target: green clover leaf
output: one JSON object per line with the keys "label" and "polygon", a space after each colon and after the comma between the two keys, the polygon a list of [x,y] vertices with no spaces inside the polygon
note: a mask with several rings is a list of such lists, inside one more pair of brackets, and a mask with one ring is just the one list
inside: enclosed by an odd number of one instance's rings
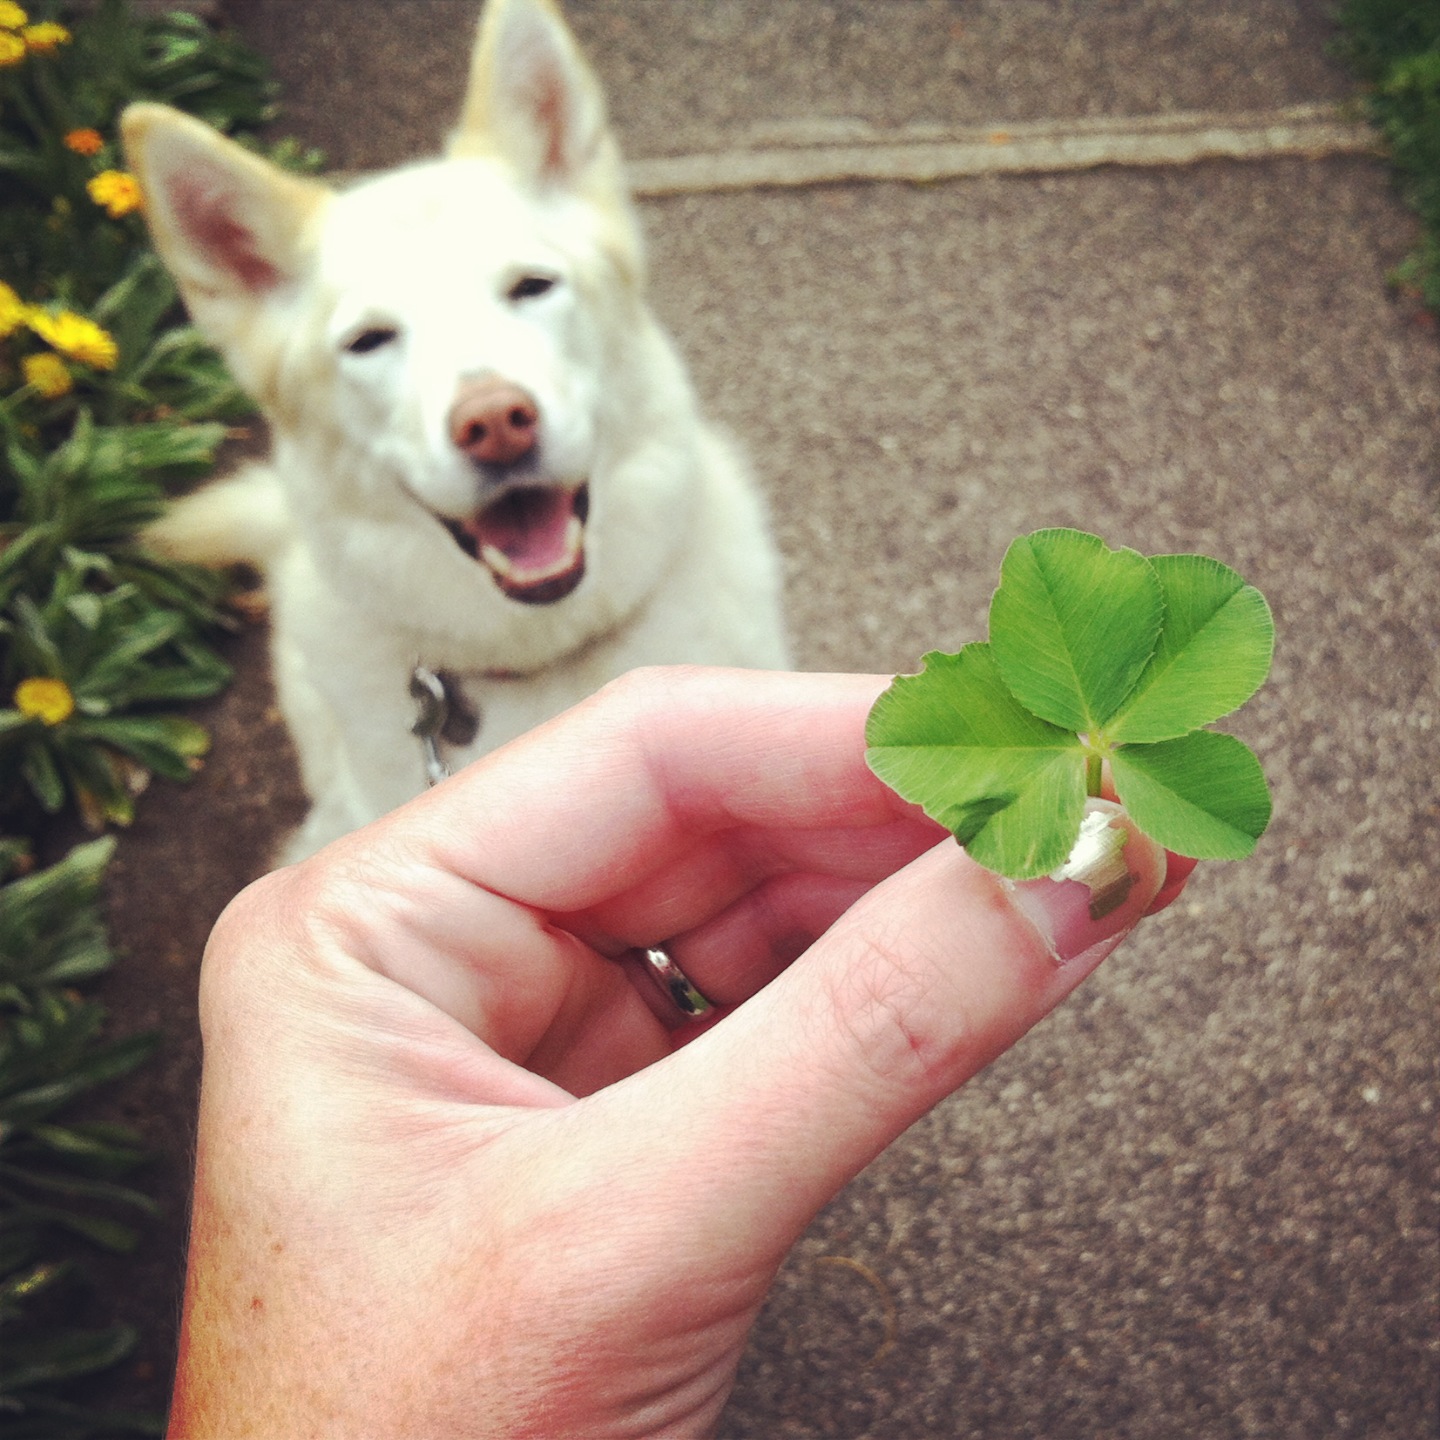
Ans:
{"label": "green clover leaf", "polygon": [[1149,561],[1133,550],[1110,551],[1099,538],[1075,530],[1051,529],[1014,541],[1002,561],[1000,585],[991,603],[991,642],[1002,677],[1018,700],[1040,717],[1073,731],[1096,732],[1115,713],[1152,657],[1162,625],[1164,602],[1160,583]]}
{"label": "green clover leaf", "polygon": [[1199,730],[1174,740],[1118,747],[1110,759],[1115,787],[1132,818],[1154,841],[1177,853],[1203,858],[1238,859],[1247,857],[1270,820],[1271,802],[1259,760],[1243,742],[1225,733]]}
{"label": "green clover leaf", "polygon": [[1064,862],[1080,824],[1085,800],[1086,754],[1077,736],[1030,713],[1005,688],[989,645],[971,644],[955,655],[927,654],[923,675],[899,678],[876,702],[867,728],[871,766],[880,777],[908,799],[923,795],[926,811],[945,825],[979,862],[1004,873],[1044,874]]}
{"label": "green clover leaf", "polygon": [[1273,620],[1261,594],[1220,562],[1198,555],[1142,556],[1131,549],[1111,550],[1097,537],[1073,530],[1049,528],[1015,541],[1005,556],[990,614],[991,641],[924,657],[921,674],[898,677],[873,706],[867,725],[867,760],[880,779],[952,831],[976,861],[1017,880],[1048,874],[1064,862],[1078,834],[1087,792],[1098,795],[1106,762],[1117,793],[1136,824],[1164,847],[1196,858],[1244,858],[1270,820],[1271,802],[1259,761],[1239,739],[1201,728],[1242,705],[1264,681],[1273,654]]}
{"label": "green clover leaf", "polygon": [[1165,622],[1153,655],[1121,710],[1108,724],[1108,733],[1116,742],[1150,742],[1178,738],[1241,707],[1264,682],[1272,660],[1274,632],[1269,608],[1261,593],[1221,562],[1197,555],[1164,555],[1152,560],[1164,597]]}

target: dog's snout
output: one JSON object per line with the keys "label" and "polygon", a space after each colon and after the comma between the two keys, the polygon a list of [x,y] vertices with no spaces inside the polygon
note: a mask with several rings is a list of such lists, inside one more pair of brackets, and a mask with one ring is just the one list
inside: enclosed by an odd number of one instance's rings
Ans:
{"label": "dog's snout", "polygon": [[533,398],[513,383],[496,379],[487,379],[470,383],[462,388],[449,414],[450,433],[453,443],[474,461],[486,464],[509,464],[521,459],[533,450],[537,442],[539,412]]}

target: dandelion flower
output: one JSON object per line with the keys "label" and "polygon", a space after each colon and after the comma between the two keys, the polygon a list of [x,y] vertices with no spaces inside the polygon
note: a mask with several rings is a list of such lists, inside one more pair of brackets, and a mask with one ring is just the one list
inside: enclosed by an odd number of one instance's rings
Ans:
{"label": "dandelion flower", "polygon": [[10,0],[0,0],[0,26],[6,29],[17,30],[26,25],[29,19],[27,12],[19,5]]}
{"label": "dandelion flower", "polygon": [[104,207],[111,218],[117,219],[140,208],[142,201],[140,186],[135,177],[127,172],[116,170],[106,170],[87,182],[87,191],[94,202]]}
{"label": "dandelion flower", "polygon": [[110,334],[92,321],[73,312],[65,311],[57,313],[33,309],[27,313],[26,322],[31,330],[54,349],[69,358],[102,370],[113,369],[118,359],[118,346]]}
{"label": "dandelion flower", "polygon": [[61,45],[69,43],[72,39],[71,32],[63,25],[53,22],[44,22],[26,26],[20,33],[28,49],[41,54],[49,53]]}
{"label": "dandelion flower", "polygon": [[4,339],[26,324],[29,317],[30,307],[23,302],[13,288],[0,280],[0,339]]}
{"label": "dandelion flower", "polygon": [[26,47],[24,41],[17,35],[5,30],[0,30],[0,68],[18,65],[26,56]]}
{"label": "dandelion flower", "polygon": [[68,393],[73,387],[73,377],[61,358],[49,351],[24,357],[21,363],[26,383],[47,399],[56,399]]}
{"label": "dandelion flower", "polygon": [[14,692],[13,700],[16,709],[28,718],[40,719],[48,726],[58,725],[69,717],[75,709],[74,696],[63,680],[49,677],[32,677],[21,682]]}
{"label": "dandelion flower", "polygon": [[69,369],[58,355],[48,351],[24,357],[21,363],[26,383],[46,399],[57,399],[73,390],[74,381]]}
{"label": "dandelion flower", "polygon": [[104,139],[98,130],[89,127],[73,129],[64,135],[63,142],[66,147],[76,154],[89,157],[96,154],[103,148]]}

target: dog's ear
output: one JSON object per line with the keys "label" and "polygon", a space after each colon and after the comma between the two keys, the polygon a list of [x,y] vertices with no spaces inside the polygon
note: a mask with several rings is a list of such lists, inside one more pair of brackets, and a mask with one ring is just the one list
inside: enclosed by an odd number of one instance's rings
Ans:
{"label": "dog's ear", "polygon": [[314,224],[330,192],[321,184],[288,174],[225,138],[205,124],[167,106],[139,102],[126,108],[120,123],[127,163],[140,182],[146,215],[157,250],[174,277],[196,324],[215,342],[228,349],[241,327],[252,326],[259,302],[280,296],[306,271]]}
{"label": "dog's ear", "polygon": [[557,186],[595,194],[620,186],[619,161],[608,128],[603,93],[553,0],[489,0],[480,19],[461,119],[449,146],[450,155],[499,155],[530,183],[542,188]]}

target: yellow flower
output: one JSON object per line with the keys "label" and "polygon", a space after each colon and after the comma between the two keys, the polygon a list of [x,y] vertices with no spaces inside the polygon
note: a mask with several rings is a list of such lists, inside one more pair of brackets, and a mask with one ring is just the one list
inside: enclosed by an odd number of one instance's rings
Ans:
{"label": "yellow flower", "polygon": [[30,307],[26,305],[12,287],[0,280],[0,339],[6,338],[26,323],[29,316]]}
{"label": "yellow flower", "polygon": [[26,26],[21,32],[22,37],[28,48],[37,53],[49,53],[59,46],[70,42],[72,38],[71,33],[65,26],[54,22],[44,22]]}
{"label": "yellow flower", "polygon": [[32,308],[26,316],[26,322],[31,330],[61,354],[97,369],[113,369],[118,359],[118,348],[112,336],[92,321],[73,312],[63,311],[57,314]]}
{"label": "yellow flower", "polygon": [[141,207],[142,199],[139,185],[134,176],[124,171],[106,170],[87,182],[87,191],[94,202],[104,207],[111,218],[117,219]]}
{"label": "yellow flower", "polygon": [[104,140],[99,131],[89,127],[73,129],[64,135],[63,142],[66,147],[75,153],[84,156],[93,156],[103,148]]}
{"label": "yellow flower", "polygon": [[75,701],[72,693],[63,680],[47,677],[32,677],[21,682],[14,692],[13,700],[16,710],[29,718],[40,719],[48,726],[58,725],[69,717],[75,709]]}
{"label": "yellow flower", "polygon": [[56,399],[68,393],[73,387],[73,377],[63,361],[55,354],[47,352],[24,357],[21,363],[26,382],[47,399]]}
{"label": "yellow flower", "polygon": [[0,27],[13,30],[19,29],[27,24],[29,18],[26,11],[12,0],[0,0]]}
{"label": "yellow flower", "polygon": [[24,41],[17,35],[5,30],[0,30],[0,68],[16,66],[25,58],[26,48]]}

